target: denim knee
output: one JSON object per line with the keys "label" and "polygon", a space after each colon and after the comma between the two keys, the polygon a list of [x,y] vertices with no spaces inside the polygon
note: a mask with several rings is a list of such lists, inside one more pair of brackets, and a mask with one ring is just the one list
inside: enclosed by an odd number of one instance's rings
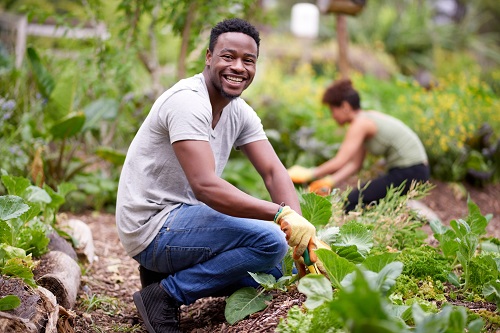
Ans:
{"label": "denim knee", "polygon": [[278,265],[282,261],[289,249],[289,247],[286,240],[285,235],[282,231],[278,229],[278,231],[272,230],[268,236],[267,246],[265,250],[266,254],[268,254],[268,261],[271,266]]}

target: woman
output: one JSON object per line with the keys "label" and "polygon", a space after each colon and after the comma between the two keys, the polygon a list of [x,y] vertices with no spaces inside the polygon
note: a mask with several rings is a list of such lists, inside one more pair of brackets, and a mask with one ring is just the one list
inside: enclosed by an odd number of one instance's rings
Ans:
{"label": "woman", "polygon": [[309,190],[321,195],[328,195],[334,186],[360,170],[367,152],[385,157],[387,172],[383,175],[368,182],[367,186],[363,185],[361,189],[355,189],[349,194],[345,208],[346,213],[353,210],[359,202],[363,205],[378,201],[386,196],[388,187],[398,187],[405,182],[402,194],[406,194],[411,185],[412,181],[425,182],[429,179],[430,172],[424,147],[417,135],[407,126],[398,119],[376,111],[361,109],[359,93],[353,88],[351,81],[347,79],[334,82],[324,93],[322,102],[330,107],[332,116],[340,126],[349,124],[349,128],[336,156],[315,168],[306,168],[297,165],[287,170],[294,183],[310,183]]}

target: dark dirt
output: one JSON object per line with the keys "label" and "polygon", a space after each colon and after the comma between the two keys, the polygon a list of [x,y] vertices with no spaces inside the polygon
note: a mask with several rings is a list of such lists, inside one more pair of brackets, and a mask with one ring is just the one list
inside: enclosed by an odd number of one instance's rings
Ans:
{"label": "dark dirt", "polygon": [[[94,239],[96,258],[93,264],[84,271],[80,290],[74,312],[75,332],[83,333],[94,332],[138,332],[142,333],[146,331],[132,301],[132,294],[140,288],[138,264],[126,255],[119,241],[115,228],[114,215],[91,213],[83,215],[71,216],[86,222],[92,230]],[[224,314],[225,302],[224,298],[210,298],[202,299],[189,306],[181,307],[181,327],[184,332],[197,333],[230,332],[273,332],[280,319],[285,318],[289,308],[295,305],[300,305],[305,300],[304,296],[296,291],[285,293],[276,293],[268,308],[231,326],[225,321]],[[436,187],[421,201],[432,209],[446,225],[453,219],[464,218],[467,214],[467,194],[479,206],[483,215],[490,214],[494,215],[488,226],[488,231],[491,236],[500,238],[500,184],[477,188],[466,185],[462,188],[433,180]],[[468,306],[464,301],[460,305]]]}

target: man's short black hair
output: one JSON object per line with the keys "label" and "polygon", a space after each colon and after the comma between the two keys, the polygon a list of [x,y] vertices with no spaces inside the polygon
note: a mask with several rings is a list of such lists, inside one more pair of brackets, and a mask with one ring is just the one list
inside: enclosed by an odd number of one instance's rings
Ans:
{"label": "man's short black hair", "polygon": [[210,37],[209,48],[210,52],[213,52],[216,43],[219,36],[224,33],[231,32],[238,32],[243,33],[253,38],[257,45],[257,50],[259,50],[260,42],[260,38],[259,33],[255,27],[248,22],[242,19],[238,18],[233,18],[229,19],[225,19],[217,24],[212,28]]}

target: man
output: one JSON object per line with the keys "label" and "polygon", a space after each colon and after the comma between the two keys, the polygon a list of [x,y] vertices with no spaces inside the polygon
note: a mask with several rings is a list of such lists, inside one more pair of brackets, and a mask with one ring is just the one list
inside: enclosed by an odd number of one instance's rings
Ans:
{"label": "man", "polygon": [[[248,272],[266,272],[278,278],[282,275],[281,262],[289,247],[294,247],[294,258],[299,259],[307,248],[314,262],[316,244],[315,227],[301,216],[298,198],[291,179],[266,137],[259,118],[251,107],[239,96],[251,83],[255,74],[260,42],[259,33],[252,25],[242,19],[228,19],[219,23],[212,29],[203,72],[179,82],[159,97],[131,143],[120,178],[117,201],[116,218],[119,235],[125,249],[145,270],[162,274],[162,280],[150,284],[134,294],[134,301],[149,332],[180,332],[178,311],[181,304],[190,304],[203,297],[227,294],[242,287],[256,284],[249,277]],[[272,202],[255,198],[241,191],[220,177],[233,147],[242,151],[260,174],[272,198]]]}

